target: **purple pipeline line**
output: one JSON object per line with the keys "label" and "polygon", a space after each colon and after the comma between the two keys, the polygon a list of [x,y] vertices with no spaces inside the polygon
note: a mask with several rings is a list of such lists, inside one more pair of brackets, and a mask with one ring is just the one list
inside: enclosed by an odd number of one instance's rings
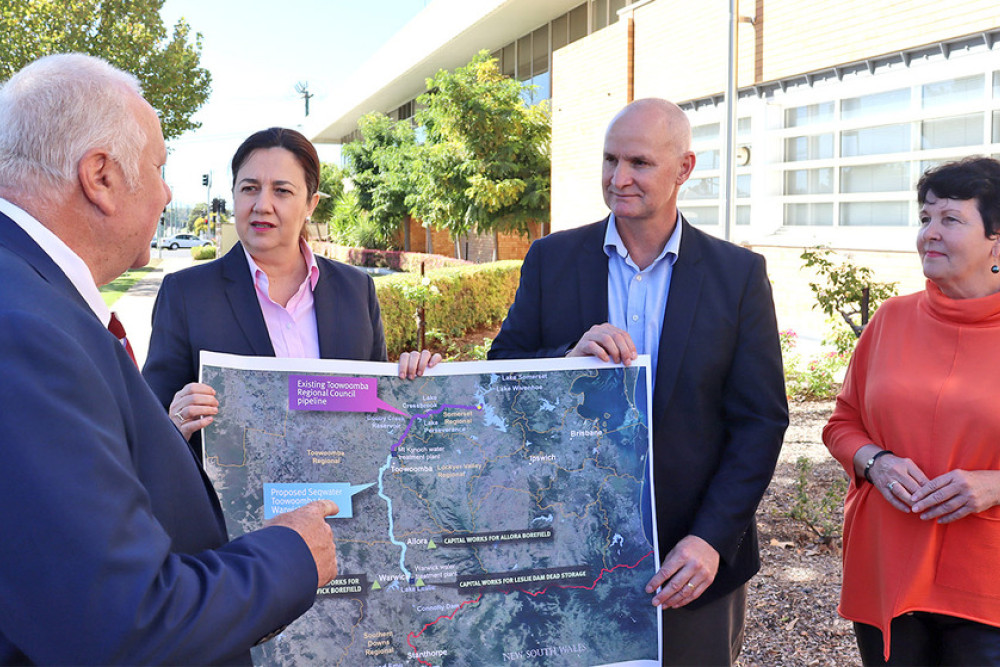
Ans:
{"label": "purple pipeline line", "polygon": [[408,435],[416,419],[425,418],[441,413],[446,409],[450,408],[474,410],[482,410],[481,406],[456,405],[450,404],[443,404],[437,409],[426,413],[411,415],[407,426],[403,433],[396,443],[391,447],[391,453],[395,453],[398,448]]}

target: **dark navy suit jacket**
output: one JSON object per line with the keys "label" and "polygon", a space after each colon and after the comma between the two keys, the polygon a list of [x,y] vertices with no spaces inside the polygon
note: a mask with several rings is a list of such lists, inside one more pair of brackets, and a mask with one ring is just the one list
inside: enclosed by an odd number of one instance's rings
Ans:
{"label": "dark navy suit jacket", "polygon": [[303,613],[314,601],[318,572],[305,542],[290,528],[270,527],[229,542],[216,495],[195,458],[117,339],[107,331],[62,271],[20,227],[0,213],[0,461],[0,664],[196,664],[249,662],[249,647],[257,640]]}
{"label": "dark navy suit jacket", "polygon": [[[659,347],[658,367],[654,383],[652,417],[657,526],[661,558],[682,538],[690,533],[707,540],[721,555],[720,570],[713,585],[690,606],[697,607],[736,589],[759,569],[755,510],[773,474],[788,418],[781,357],[773,303],[763,257],[694,229],[684,219],[679,256],[674,266]],[[488,355],[493,359],[564,356],[591,326],[608,321],[608,259],[603,250],[607,219],[600,222],[550,235],[534,242],[524,260],[517,296]]]}
{"label": "dark navy suit jacket", "polygon": [[[164,407],[168,407],[175,393],[188,383],[197,381],[199,370],[199,352],[203,350],[234,354],[271,357],[275,355],[242,246],[238,244],[218,260],[165,276],[154,306],[149,352],[142,373]],[[313,293],[321,358],[375,361],[386,361],[387,353],[379,306],[372,279],[359,269],[318,256],[319,278]],[[200,433],[195,433],[190,442],[200,456],[201,448]]]}

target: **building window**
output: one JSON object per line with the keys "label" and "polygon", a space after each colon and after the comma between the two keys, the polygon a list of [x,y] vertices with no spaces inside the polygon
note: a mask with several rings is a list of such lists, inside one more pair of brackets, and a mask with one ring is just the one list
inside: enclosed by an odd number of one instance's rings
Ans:
{"label": "building window", "polygon": [[785,224],[795,226],[830,226],[833,222],[833,203],[793,203],[785,205],[784,210]]}
{"label": "building window", "polygon": [[847,202],[840,205],[840,226],[866,226],[870,227],[885,226],[898,226],[901,220],[905,220],[908,215],[909,202]]}
{"label": "building window", "polygon": [[569,35],[569,15],[565,14],[552,21],[551,25],[552,37],[552,50],[554,51],[568,44],[570,40]]}
{"label": "building window", "polygon": [[832,122],[834,107],[833,102],[826,102],[818,104],[813,104],[785,109],[785,127],[800,127],[819,123]]}
{"label": "building window", "polygon": [[396,120],[405,120],[413,117],[415,104],[414,100],[411,100],[398,107],[395,114]]}
{"label": "building window", "polygon": [[716,226],[720,225],[719,208],[716,204],[716,206],[683,206],[682,211],[685,218],[693,225],[701,227]]}
{"label": "building window", "polygon": [[801,169],[789,170],[785,172],[785,193],[791,195],[801,195],[833,193],[833,168],[819,168],[817,169]]}
{"label": "building window", "polygon": [[907,191],[911,189],[909,164],[905,162],[893,162],[868,165],[845,166],[840,168],[840,191],[844,193],[858,193]]}
{"label": "building window", "polygon": [[824,133],[819,135],[790,137],[785,140],[785,159],[790,162],[833,158],[833,133]]}
{"label": "building window", "polygon": [[910,105],[910,89],[905,88],[862,96],[843,99],[841,109],[841,116],[843,120],[850,120],[906,111]]}
{"label": "building window", "polygon": [[924,121],[921,128],[921,148],[925,150],[979,145],[983,144],[983,125],[982,114],[977,113],[960,116]]}
{"label": "building window", "polygon": [[608,26],[608,0],[591,0],[591,5],[593,17],[593,31],[595,32]]}
{"label": "building window", "polygon": [[[917,178],[929,167],[954,159],[954,155],[995,152],[1000,141],[1000,72],[978,73],[941,80],[918,79],[911,69],[894,81],[910,79],[910,86],[882,85],[887,89],[852,95],[847,84],[811,89],[812,96],[842,90],[849,91],[845,97],[802,103],[803,97],[782,110],[783,129],[778,130],[784,152],[781,166],[784,226],[882,227],[915,225],[911,200]],[[858,86],[874,90],[873,84],[861,80]],[[892,82],[893,73],[883,77]]]}
{"label": "building window", "polygon": [[588,5],[583,3],[569,12],[569,42],[571,43],[588,35]]}
{"label": "building window", "polygon": [[982,74],[954,79],[924,84],[921,89],[922,105],[924,109],[932,109],[955,104],[981,100],[984,93],[984,78]]}
{"label": "building window", "polygon": [[[680,208],[688,221],[695,225],[707,227],[720,225],[723,214],[720,208],[723,202],[722,187],[724,177],[722,160],[723,126],[719,119],[724,109],[713,105],[699,110],[687,112],[692,125],[692,150],[695,154],[695,168],[692,176],[681,187],[678,199],[683,202]],[[750,225],[751,175],[749,165],[741,164],[737,168],[735,190],[737,205],[735,222],[739,225]],[[737,136],[742,146],[748,143],[752,126],[750,117],[742,116],[737,119]]]}
{"label": "building window", "polygon": [[905,152],[910,150],[910,125],[906,123],[863,128],[843,131],[841,135],[841,155],[845,157],[877,155]]}

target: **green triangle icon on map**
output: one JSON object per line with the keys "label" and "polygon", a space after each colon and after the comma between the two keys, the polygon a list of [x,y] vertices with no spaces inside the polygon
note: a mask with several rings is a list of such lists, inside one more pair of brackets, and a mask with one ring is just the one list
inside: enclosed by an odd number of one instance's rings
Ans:
{"label": "green triangle icon on map", "polygon": [[432,539],[428,541],[427,549],[429,550],[434,549],[438,549],[435,543]]}
{"label": "green triangle icon on map", "polygon": [[370,590],[374,591],[381,590],[382,588],[379,582],[375,581],[372,585],[370,589]]}
{"label": "green triangle icon on map", "polygon": [[425,584],[421,578],[418,578],[415,584],[416,587],[423,587],[426,585]]}

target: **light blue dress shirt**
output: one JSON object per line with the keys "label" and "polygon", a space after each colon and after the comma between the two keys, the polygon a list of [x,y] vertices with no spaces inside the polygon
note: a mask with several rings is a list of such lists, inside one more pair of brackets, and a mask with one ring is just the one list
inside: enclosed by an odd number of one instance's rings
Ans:
{"label": "light blue dress shirt", "polygon": [[674,230],[661,253],[648,267],[640,271],[629,255],[628,251],[618,232],[614,215],[610,216],[605,236],[604,251],[608,258],[608,301],[609,323],[629,333],[639,354],[650,354],[652,366],[652,378],[656,376],[659,343],[672,274],[672,268],[678,256],[681,236],[681,223],[679,214]]}

